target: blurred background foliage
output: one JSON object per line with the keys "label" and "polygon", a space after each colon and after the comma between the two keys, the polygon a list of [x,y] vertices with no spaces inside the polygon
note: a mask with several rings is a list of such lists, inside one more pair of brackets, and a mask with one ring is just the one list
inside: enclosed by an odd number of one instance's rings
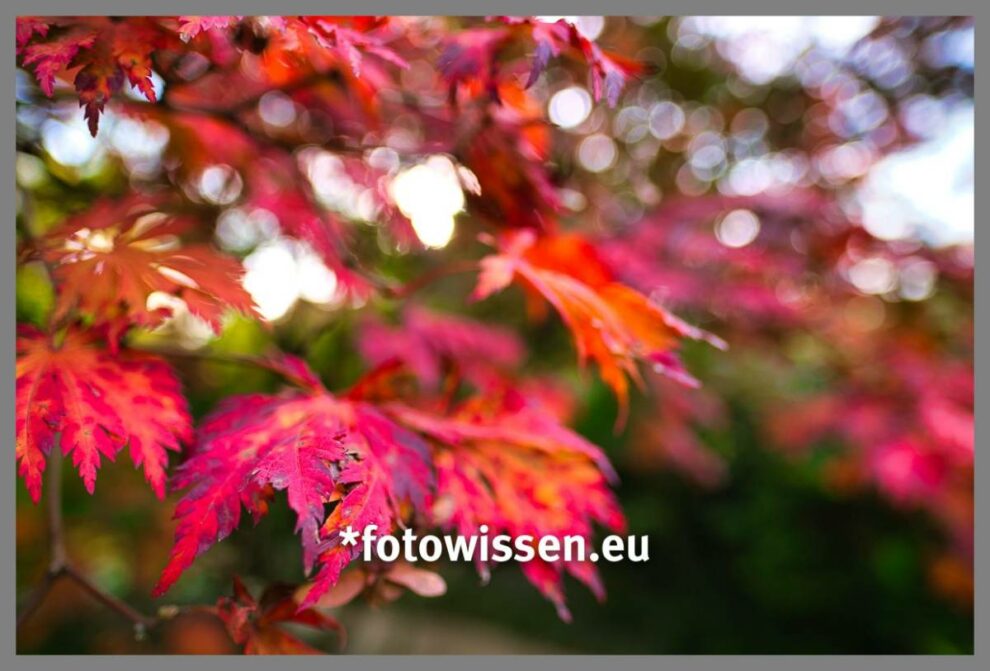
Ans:
{"label": "blurred background foliage", "polygon": [[[358,601],[343,608],[351,653],[465,652],[732,653],[967,653],[973,650],[971,546],[971,470],[959,476],[970,497],[957,504],[970,512],[947,524],[943,508],[864,480],[855,440],[836,432],[815,434],[796,450],[771,429],[792,410],[784,402],[824,392],[843,398],[846,384],[910,331],[931,344],[921,376],[938,377],[941,361],[971,358],[972,279],[972,22],[964,19],[805,20],[581,17],[582,30],[610,48],[653,65],[612,110],[592,103],[580,76],[565,66],[551,66],[532,93],[561,131],[550,164],[571,208],[603,233],[632,231],[677,198],[760,197],[779,185],[815,189],[891,252],[880,265],[857,266],[864,254],[846,258],[859,242],[829,229],[828,217],[795,226],[812,241],[844,246],[815,264],[787,228],[788,250],[822,286],[841,276],[847,286],[800,308],[826,314],[824,320],[777,320],[758,310],[716,313],[705,305],[737,285],[729,273],[695,297],[680,296],[679,312],[731,342],[728,354],[690,345],[683,358],[718,411],[689,410],[676,426],[689,431],[700,448],[678,462],[644,430],[682,390],[659,382],[635,401],[628,429],[613,431],[616,407],[609,389],[576,369],[567,334],[557,321],[529,322],[517,293],[463,307],[474,278],[455,275],[423,291],[420,303],[507,325],[525,337],[528,371],[553,373],[574,392],[576,429],[606,449],[622,476],[618,492],[632,532],[650,536],[650,562],[599,565],[609,597],[602,605],[583,589],[567,590],[575,622],[564,624],[512,566],[500,567],[485,587],[469,565],[439,565],[449,590],[433,600],[408,594],[386,608]],[[74,104],[49,104],[18,72],[18,235],[39,235],[103,194],[123,192],[135,180],[153,180],[167,138],[110,111],[96,140],[90,140]],[[69,550],[101,586],[145,612],[156,612],[148,593],[170,548],[172,497],[162,506],[128,465],[103,469],[98,494],[88,497],[76,477],[64,478],[65,520]],[[19,634],[18,651],[45,653],[232,652],[222,625],[208,616],[184,615],[140,636],[71,585],[61,585]],[[355,347],[361,310],[398,311],[391,301],[346,310],[300,283],[293,296],[273,299],[274,328],[234,319],[208,348],[215,353],[260,353],[272,343],[304,357],[333,389],[343,389],[368,369]],[[299,551],[286,503],[276,498],[272,514],[253,529],[246,526],[197,562],[164,603],[208,603],[229,592],[231,574],[253,586],[301,580]],[[179,357],[175,360],[197,419],[231,394],[279,388],[273,374],[236,364]],[[17,486],[18,597],[36,583],[46,567],[45,513]],[[709,239],[729,248],[755,247],[794,222],[763,215],[751,237],[744,218],[729,226],[720,205],[694,218]],[[18,268],[17,322],[43,323],[53,304],[52,288],[41,265]],[[251,241],[216,240],[243,256],[256,285],[276,284],[286,265],[265,266],[280,242],[265,238],[263,221]],[[179,324],[135,339],[202,347],[207,337],[196,323]],[[383,254],[377,268],[385,277],[414,278],[427,266],[417,255]],[[481,252],[472,235],[459,233],[440,254],[475,257]],[[790,266],[764,259],[771,290],[786,283]],[[435,63],[424,57],[407,76],[428,80]],[[375,230],[359,227],[357,246],[381,246]],[[222,221],[231,199],[208,197]],[[291,272],[311,262],[289,250]],[[835,339],[835,320],[856,345]],[[310,640],[334,650],[334,636]]]}

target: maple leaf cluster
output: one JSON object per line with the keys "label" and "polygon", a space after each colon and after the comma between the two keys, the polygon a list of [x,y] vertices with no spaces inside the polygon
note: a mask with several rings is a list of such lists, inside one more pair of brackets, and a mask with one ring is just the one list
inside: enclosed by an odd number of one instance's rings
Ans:
{"label": "maple leaf cluster", "polygon": [[84,109],[91,133],[96,134],[100,116],[113,95],[120,92],[125,82],[136,88],[149,102],[156,102],[157,96],[152,78],[153,65],[151,59],[153,51],[177,48],[178,42],[176,34],[165,29],[154,19],[141,17],[128,20],[117,20],[106,17],[72,17],[45,19],[34,17],[18,17],[16,47],[23,65],[33,70],[41,87],[48,96],[53,95],[57,78],[66,70],[72,70],[74,86],[79,96],[79,103]]}
{"label": "maple leaf cluster", "polygon": [[[343,396],[332,395],[300,361],[286,357],[269,363],[301,387],[275,396],[257,395],[230,398],[201,423],[190,458],[181,465],[174,484],[189,491],[177,506],[176,543],[154,593],[163,594],[196,557],[233,532],[246,509],[257,522],[267,511],[267,501],[273,492],[285,489],[290,507],[296,514],[306,571],[317,565],[319,569],[301,604],[313,605],[339,581],[343,569],[360,554],[360,548],[341,545],[339,532],[348,527],[360,529],[372,524],[387,530],[402,525],[433,526],[474,535],[483,524],[496,533],[592,537],[594,522],[618,532],[626,527],[623,516],[609,488],[616,475],[601,450],[561,425],[550,408],[516,390],[491,391],[441,413],[433,402],[425,409],[397,399],[376,403],[395,374],[395,366],[379,370],[377,385],[364,381]],[[567,571],[603,595],[594,565],[587,563],[553,567],[531,561],[523,572],[568,618],[562,590],[562,571]],[[488,566],[478,566],[487,576]]]}
{"label": "maple leaf cluster", "polygon": [[[565,331],[582,370],[588,364],[617,402],[616,432],[626,427],[637,403],[650,417],[629,427],[635,468],[669,464],[710,488],[727,478],[727,463],[704,445],[695,428],[726,427],[729,407],[683,352],[725,350],[726,341],[676,316],[696,314],[766,361],[779,358],[784,339],[796,330],[816,334],[835,352],[821,375],[842,378],[826,394],[795,400],[766,393],[783,412],[766,422],[770,439],[792,452],[835,433],[853,447],[830,471],[837,486],[871,482],[900,505],[924,505],[944,522],[964,555],[971,535],[973,426],[971,340],[958,333],[950,366],[942,337],[898,314],[895,337],[849,323],[864,297],[850,285],[848,265],[871,254],[895,266],[929,263],[964,294],[972,275],[947,255],[889,244],[865,232],[824,188],[793,188],[784,195],[673,197],[624,226],[606,226],[619,201],[603,191],[617,182],[570,175],[558,152],[574,140],[546,119],[547,83],[585,79],[597,108],[588,125],[620,127],[610,111],[653,67],[604,46],[565,19],[283,16],[167,16],[159,17],[19,17],[16,62],[38,82],[29,104],[56,116],[62,96],[78,101],[91,134],[104,143],[120,122],[158,130],[166,138],[153,174],[126,174],[115,194],[65,204],[66,216],[19,237],[18,262],[42,267],[55,295],[51,309],[37,326],[18,325],[16,439],[19,474],[36,504],[53,449],[69,458],[92,495],[99,467],[126,448],[157,497],[176,492],[174,543],[153,592],[161,597],[213,546],[235,533],[243,519],[262,520],[274,496],[284,496],[293,515],[307,581],[300,586],[271,585],[257,598],[236,578],[232,595],[207,608],[247,653],[314,653],[284,623],[344,633],[325,611],[361,595],[388,602],[406,589],[425,596],[443,593],[438,574],[402,563],[360,562],[358,549],[341,544],[342,529],[377,525],[381,534],[410,528],[468,535],[486,525],[492,534],[585,537],[626,530],[615,470],[603,450],[569,427],[577,404],[568,384],[540,373],[520,328]],[[321,361],[292,338],[234,362],[263,369],[285,384],[222,398],[194,423],[183,386],[201,383],[174,359],[213,351],[148,350],[186,318],[222,338],[230,324],[251,321],[280,336],[244,287],[246,249],[224,244],[218,221],[241,221],[261,213],[272,221],[270,236],[312,253],[334,279],[334,303],[307,324],[314,339],[341,326],[360,372],[350,375],[349,361]],[[439,155],[453,169],[473,234],[452,239],[446,253],[429,249],[390,188],[399,173]],[[602,600],[606,590],[593,562],[532,562],[520,566],[524,575],[566,621],[565,577],[576,579]],[[762,223],[758,241],[736,249],[721,243],[711,229],[728,212],[744,210]],[[504,310],[512,327],[439,309],[417,293],[429,285],[478,315]],[[634,188],[647,169],[624,172]],[[475,567],[486,581],[494,567],[479,562]]]}
{"label": "maple leaf cluster", "polygon": [[[136,349],[131,337],[190,316],[220,334],[232,313],[258,319],[238,260],[207,243],[211,202],[187,187],[218,163],[242,185],[242,206],[273,212],[281,234],[304,241],[334,274],[341,292],[359,305],[390,289],[357,260],[348,212],[328,202],[310,177],[319,159],[306,145],[316,143],[340,149],[339,174],[364,190],[394,243],[420,250],[411,226],[386,189],[388,174],[354,150],[375,142],[393,108],[375,91],[409,68],[409,24],[376,17],[182,17],[21,17],[17,29],[18,63],[34,74],[44,96],[54,97],[71,84],[94,137],[106,111],[165,128],[169,139],[163,155],[172,190],[137,187],[120,198],[103,198],[21,245],[21,262],[44,264],[57,296],[45,329],[23,328],[17,340],[17,459],[32,499],[40,498],[46,456],[55,448],[71,458],[91,494],[99,465],[126,447],[159,498],[169,489],[184,492],[175,509],[175,543],[153,593],[163,595],[198,557],[236,530],[245,512],[256,521],[266,514],[271,496],[283,491],[294,514],[306,572],[316,571],[299,602],[267,596],[257,602],[240,583],[214,610],[246,652],[303,651],[306,647],[273,625],[284,620],[330,629],[335,624],[311,608],[331,596],[357,550],[340,544],[340,530],[375,524],[384,532],[410,525],[474,534],[482,524],[499,533],[593,537],[597,527],[623,531],[626,522],[612,492],[616,473],[601,450],[566,427],[553,395],[517,375],[526,351],[513,331],[429,310],[409,300],[398,330],[376,315],[361,319],[358,348],[372,371],[344,393],[333,393],[301,359],[276,353],[254,360],[289,383],[280,393],[237,395],[226,399],[193,427],[177,375],[165,355]],[[603,50],[566,21],[498,17],[447,36],[437,49],[435,90],[444,105],[419,111],[426,146],[457,158],[473,209],[498,235],[497,252],[471,265],[480,272],[475,301],[520,281],[532,306],[548,301],[573,335],[580,360],[592,359],[626,411],[629,378],[641,383],[638,361],[692,382],[673,353],[682,337],[720,341],[688,326],[607,272],[592,244],[577,234],[560,232],[557,192],[543,166],[551,138],[530,91],[555,56],[586,64],[594,96],[615,105],[625,83],[642,71],[639,65]],[[524,575],[568,618],[562,578],[569,573],[603,599],[604,588],[592,563],[528,563]],[[307,125],[273,130],[257,111],[259,98],[274,89],[309,116]],[[532,51],[525,83],[517,79],[519,47]],[[170,476],[167,451],[182,453]],[[129,83],[145,101],[120,95]]]}

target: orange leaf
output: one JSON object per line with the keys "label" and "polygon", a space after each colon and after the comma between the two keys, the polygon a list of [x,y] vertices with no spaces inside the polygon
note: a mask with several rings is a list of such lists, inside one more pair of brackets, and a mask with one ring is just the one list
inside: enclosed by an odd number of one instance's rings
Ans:
{"label": "orange leaf", "polygon": [[278,626],[283,623],[301,624],[317,630],[337,632],[342,644],[344,640],[344,629],[338,621],[314,609],[299,609],[291,588],[275,585],[266,589],[259,601],[254,599],[238,577],[234,577],[234,597],[221,597],[212,611],[224,622],[229,634],[236,644],[244,646],[244,654],[261,655],[279,654],[288,655],[306,655],[323,654],[321,650],[314,648]]}
{"label": "orange leaf", "polygon": [[620,423],[628,406],[628,377],[640,382],[638,362],[647,361],[659,372],[665,372],[685,381],[693,380],[680,367],[673,351],[682,337],[702,338],[719,347],[725,346],[721,340],[686,324],[640,293],[614,280],[611,272],[588,241],[577,234],[552,235],[539,238],[531,231],[525,230],[506,235],[501,244],[501,252],[482,259],[478,284],[474,293],[475,299],[483,299],[518,279],[528,291],[542,297],[555,308],[572,334],[581,363],[590,358],[596,363],[603,381],[612,388],[620,402]]}
{"label": "orange leaf", "polygon": [[59,290],[54,320],[59,321],[75,309],[93,318],[96,324],[109,324],[113,335],[119,334],[130,325],[157,326],[177,308],[170,298],[179,298],[192,313],[202,318],[218,332],[223,312],[227,307],[246,313],[254,312],[252,301],[239,282],[243,269],[237,260],[220,254],[207,245],[182,245],[178,235],[190,222],[161,211],[155,202],[138,196],[120,201],[99,201],[87,211],[72,218],[42,241],[42,255],[53,267],[53,274]]}

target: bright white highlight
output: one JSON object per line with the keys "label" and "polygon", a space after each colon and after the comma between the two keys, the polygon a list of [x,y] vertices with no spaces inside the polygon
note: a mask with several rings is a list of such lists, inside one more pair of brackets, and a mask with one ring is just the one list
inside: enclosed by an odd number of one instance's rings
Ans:
{"label": "bright white highlight", "polygon": [[240,195],[243,188],[243,182],[236,170],[226,164],[218,164],[205,168],[200,175],[197,184],[198,191],[203,198],[213,204],[225,205],[234,202]]}
{"label": "bright white highlight", "polygon": [[99,148],[98,140],[90,135],[85,121],[81,115],[73,116],[65,122],[52,118],[44,121],[41,126],[41,139],[44,148],[53,159],[62,165],[72,167],[79,167],[89,162],[96,154]]}
{"label": "bright white highlight", "polygon": [[716,224],[716,236],[720,243],[728,247],[737,248],[745,247],[755,240],[760,230],[760,222],[757,216],[749,210],[740,209],[731,211]]}
{"label": "bright white highlight", "polygon": [[269,321],[274,321],[285,315],[299,299],[318,304],[329,305],[337,298],[337,277],[322,262],[309,246],[300,242],[277,238],[261,245],[243,261],[246,271],[243,282],[245,288],[251,295],[262,317]]}
{"label": "bright white highlight", "polygon": [[864,227],[879,238],[889,240],[907,238],[916,233],[933,246],[972,242],[975,227],[974,162],[973,150],[975,139],[974,111],[972,106],[964,105],[951,112],[931,139],[916,146],[887,156],[874,166],[859,192]]}
{"label": "bright white highlight", "polygon": [[771,16],[749,17],[735,16],[727,17],[704,16],[685,18],[679,25],[679,41],[686,45],[699,43],[698,37],[719,38],[718,49],[721,55],[732,62],[743,77],[756,84],[764,84],[790,70],[798,59],[809,47],[816,46],[831,55],[842,55],[878,24],[878,18],[869,16],[835,17],[801,17]]}
{"label": "bright white highlight", "polygon": [[402,213],[409,218],[417,236],[426,247],[441,248],[448,244],[453,235],[455,227],[455,215],[464,209],[465,200],[457,170],[452,162],[446,156],[436,155],[423,162],[398,173],[389,184],[389,194]]}
{"label": "bright white highlight", "polygon": [[938,272],[937,266],[930,261],[920,258],[911,258],[901,266],[899,276],[899,292],[902,298],[913,301],[919,301],[927,299],[934,293]]}
{"label": "bright white highlight", "polygon": [[548,111],[551,121],[562,128],[569,129],[580,125],[590,114],[592,107],[592,100],[587,90],[579,86],[572,86],[561,90],[554,94],[550,101]]}
{"label": "bright white highlight", "polygon": [[681,108],[675,103],[668,101],[661,101],[651,109],[649,115],[649,129],[651,134],[658,139],[663,140],[669,139],[681,131],[685,123],[685,115]]}
{"label": "bright white highlight", "polygon": [[288,96],[279,91],[269,91],[260,98],[257,111],[265,123],[277,127],[287,127],[295,121],[297,116],[295,104]]}
{"label": "bright white highlight", "polygon": [[612,167],[617,159],[617,148],[614,141],[607,135],[598,133],[589,136],[582,141],[578,149],[578,159],[582,166],[589,171],[595,173],[602,172]]}
{"label": "bright white highlight", "polygon": [[862,259],[849,268],[848,275],[850,282],[860,291],[867,294],[886,294],[895,288],[897,276],[894,266],[889,260],[879,257]]}

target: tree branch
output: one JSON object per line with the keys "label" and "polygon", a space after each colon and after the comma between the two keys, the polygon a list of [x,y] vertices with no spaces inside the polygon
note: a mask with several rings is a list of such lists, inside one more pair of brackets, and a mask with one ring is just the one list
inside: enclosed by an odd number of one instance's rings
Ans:
{"label": "tree branch", "polygon": [[164,618],[146,616],[116,597],[102,590],[87,576],[69,562],[64,539],[64,528],[62,512],[62,458],[60,446],[56,445],[49,455],[48,466],[49,476],[46,502],[48,526],[48,537],[50,556],[48,568],[40,583],[36,586],[23,609],[18,615],[16,625],[18,631],[40,607],[56,583],[63,577],[70,579],[103,605],[115,611],[133,623],[138,636],[142,636],[147,629],[159,623]]}
{"label": "tree branch", "polygon": [[61,511],[61,486],[62,456],[57,445],[51,452],[48,461],[48,484],[46,501],[48,528],[48,539],[50,556],[48,568],[41,581],[35,588],[17,619],[16,626],[18,630],[41,605],[56,582],[63,576],[66,560],[63,525]]}

